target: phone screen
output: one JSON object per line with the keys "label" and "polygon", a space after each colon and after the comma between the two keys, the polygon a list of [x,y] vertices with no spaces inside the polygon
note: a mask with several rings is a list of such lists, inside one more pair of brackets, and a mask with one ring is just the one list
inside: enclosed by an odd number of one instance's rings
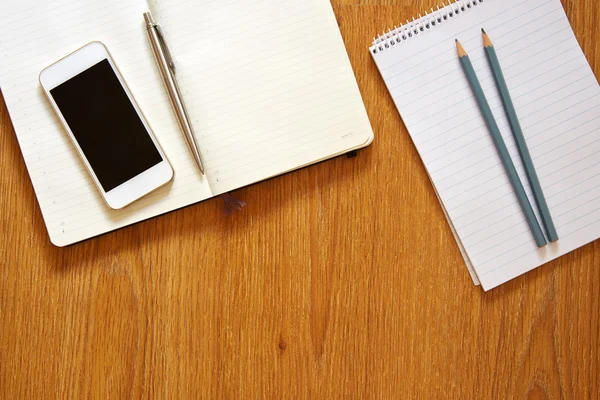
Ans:
{"label": "phone screen", "polygon": [[108,60],[105,59],[49,91],[104,190],[108,192],[163,161],[162,157],[154,144],[136,110],[131,102]]}

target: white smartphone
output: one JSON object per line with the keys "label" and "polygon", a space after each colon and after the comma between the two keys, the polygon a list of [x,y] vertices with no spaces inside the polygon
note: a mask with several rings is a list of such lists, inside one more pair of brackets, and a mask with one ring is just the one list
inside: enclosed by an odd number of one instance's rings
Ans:
{"label": "white smartphone", "polygon": [[105,46],[99,42],[92,42],[44,69],[40,74],[40,82],[43,88],[107,204],[114,209],[121,209],[169,182],[173,177],[173,170],[153,134],[148,124]]}

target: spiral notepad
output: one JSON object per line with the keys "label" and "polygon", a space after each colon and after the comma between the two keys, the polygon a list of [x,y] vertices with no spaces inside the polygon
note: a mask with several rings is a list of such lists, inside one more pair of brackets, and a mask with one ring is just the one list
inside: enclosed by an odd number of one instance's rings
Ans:
{"label": "spiral notepad", "polygon": [[[483,287],[487,290],[590,242],[600,237],[600,87],[574,35],[560,0],[459,0],[448,5],[432,9],[431,13],[382,32],[368,49],[374,59],[427,170],[468,265],[472,266]],[[558,242],[539,250],[535,244],[456,56],[455,39],[459,39],[468,51],[523,182],[527,182],[501,101],[484,54],[481,36],[481,27],[490,34],[501,62],[538,174],[560,237]],[[526,186],[530,201],[534,205],[530,189]]]}

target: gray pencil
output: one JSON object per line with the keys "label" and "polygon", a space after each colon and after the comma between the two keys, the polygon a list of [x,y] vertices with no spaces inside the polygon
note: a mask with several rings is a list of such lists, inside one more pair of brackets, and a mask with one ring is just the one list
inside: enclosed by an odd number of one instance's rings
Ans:
{"label": "gray pencil", "polygon": [[550,242],[556,242],[559,238],[554,224],[539,180],[514,106],[494,47],[489,37],[483,29],[482,29],[485,52],[494,76],[495,81],[501,96],[505,111],[508,117],[512,132],[529,182],[544,226]]}
{"label": "gray pencil", "polygon": [[468,55],[460,43],[456,40],[457,50],[460,62],[477,102],[500,157],[502,163],[507,173],[510,182],[538,247],[544,247],[547,243],[527,196],[511,158],[498,126],[492,112]]}

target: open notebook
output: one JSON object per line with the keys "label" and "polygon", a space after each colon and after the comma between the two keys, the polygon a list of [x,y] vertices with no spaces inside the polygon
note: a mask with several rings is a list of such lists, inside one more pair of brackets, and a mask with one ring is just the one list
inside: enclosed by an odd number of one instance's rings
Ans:
{"label": "open notebook", "polygon": [[[370,50],[428,172],[463,251],[486,291],[600,237],[600,87],[574,35],[560,0],[463,0],[439,9],[424,17],[387,33],[375,41]],[[480,28],[485,29],[492,39],[501,62],[545,194],[560,237],[558,242],[541,249],[536,246],[459,63],[454,40],[459,39],[469,53],[524,184],[527,182],[497,90],[484,54]],[[527,186],[531,204],[535,204]]]}
{"label": "open notebook", "polygon": [[[3,4],[0,28],[0,84],[51,240],[56,245],[63,246],[100,234],[368,145],[373,135],[329,0],[284,1],[256,0],[152,0],[88,0],[84,2],[69,0],[24,0]],[[175,170],[174,182],[121,211],[113,211],[106,206],[44,95],[38,81],[40,70],[94,39],[103,42],[111,53]],[[207,176],[200,175],[176,121],[151,51],[142,15],[149,9],[162,27],[177,66],[179,83],[195,129]]]}

